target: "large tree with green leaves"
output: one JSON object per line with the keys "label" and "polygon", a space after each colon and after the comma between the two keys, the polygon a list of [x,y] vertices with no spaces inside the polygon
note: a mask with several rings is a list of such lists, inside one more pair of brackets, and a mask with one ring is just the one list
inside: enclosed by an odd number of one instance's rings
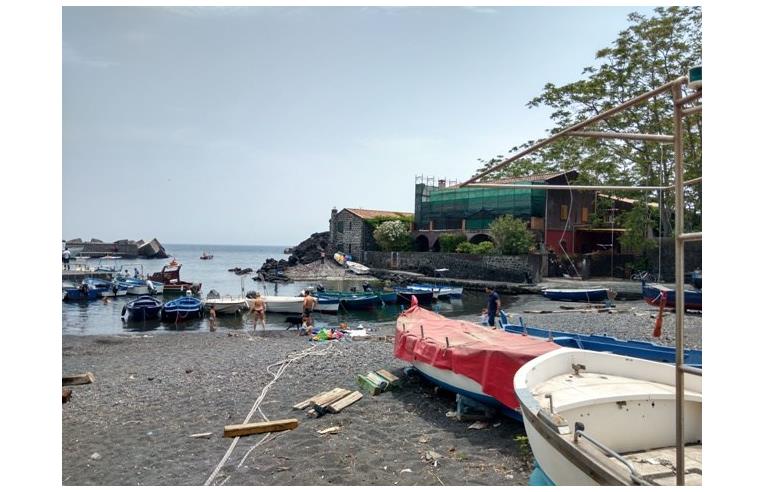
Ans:
{"label": "large tree with green leaves", "polygon": [[[547,83],[541,94],[527,103],[530,108],[545,106],[552,109],[553,133],[598,114],[688,72],[689,67],[701,64],[702,20],[700,7],[658,7],[650,17],[635,13],[628,15],[629,25],[609,47],[599,50],[595,55],[595,65],[584,67],[581,79],[562,85]],[[509,176],[521,176],[542,172],[575,169],[580,172],[578,183],[641,185],[672,184],[674,165],[673,146],[650,142],[619,140],[600,140],[571,137],[560,139],[525,158],[519,160],[485,178],[491,179]],[[591,130],[669,135],[673,132],[673,105],[670,94],[666,93],[586,129]],[[701,176],[702,148],[700,114],[684,117],[684,144],[685,180]],[[688,230],[699,230],[701,213],[700,188],[687,187],[685,224]],[[673,194],[664,192],[663,235],[670,235]],[[505,155],[498,155],[488,160],[478,159],[483,165],[476,173],[482,172],[504,159]],[[628,198],[658,200],[657,192],[648,197],[641,193],[621,193]],[[531,141],[508,150],[509,156],[535,143]]]}

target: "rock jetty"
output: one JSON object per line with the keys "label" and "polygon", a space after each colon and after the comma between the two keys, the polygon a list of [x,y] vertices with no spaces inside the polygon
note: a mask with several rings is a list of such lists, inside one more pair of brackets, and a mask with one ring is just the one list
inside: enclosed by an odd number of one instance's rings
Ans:
{"label": "rock jetty", "polygon": [[328,230],[324,232],[315,233],[305,240],[293,248],[291,248],[292,253],[287,260],[276,260],[273,258],[268,258],[262,266],[257,271],[258,276],[262,276],[265,281],[272,282],[286,282],[291,281],[287,273],[287,268],[299,265],[306,265],[320,260],[322,251],[324,251],[328,262],[334,252],[329,240],[330,234]]}
{"label": "rock jetty", "polygon": [[106,242],[94,238],[89,241],[84,241],[80,238],[64,241],[66,246],[76,255],[97,258],[109,255],[120,256],[124,258],[168,258],[166,251],[159,241],[155,238],[150,241],[122,239],[112,242]]}

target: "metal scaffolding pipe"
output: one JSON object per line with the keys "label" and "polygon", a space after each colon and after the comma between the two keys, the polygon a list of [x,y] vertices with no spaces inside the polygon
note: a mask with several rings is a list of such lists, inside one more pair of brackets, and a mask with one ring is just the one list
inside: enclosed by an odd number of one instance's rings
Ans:
{"label": "metal scaffolding pipe", "polygon": [[702,181],[702,177],[698,177],[684,182],[684,185],[687,186],[693,185]]}
{"label": "metal scaffolding pipe", "polygon": [[701,232],[697,232],[695,233],[686,233],[678,235],[677,238],[678,241],[686,242],[695,241],[701,241],[702,239],[702,234]]}
{"label": "metal scaffolding pipe", "polygon": [[471,183],[499,169],[524,156],[529,154],[550,143],[570,133],[584,128],[592,124],[609,117],[639,103],[673,88],[687,81],[686,75],[681,77],[666,83],[653,90],[633,98],[619,105],[605,111],[577,124],[571,126],[519,152],[505,160],[483,172],[476,175],[466,181],[458,186],[462,187]]}
{"label": "metal scaffolding pipe", "polygon": [[618,185],[557,185],[543,184],[489,183],[473,183],[466,186],[471,187],[498,188],[542,189],[547,190],[572,190],[595,191],[621,190],[626,191],[645,191],[668,190],[673,189],[674,185],[662,186],[640,186]]}
{"label": "metal scaffolding pipe", "polygon": [[698,99],[702,96],[702,92],[699,88],[699,90],[695,92],[676,101],[675,104],[682,106],[687,103]]}
{"label": "metal scaffolding pipe", "polygon": [[685,109],[682,110],[682,116],[687,116],[698,113],[702,111],[702,105],[698,105]]}
{"label": "metal scaffolding pipe", "polygon": [[673,136],[669,135],[649,134],[628,133],[608,132],[582,131],[569,132],[568,136],[584,137],[597,138],[614,139],[633,140],[654,141],[664,143],[673,143]]}

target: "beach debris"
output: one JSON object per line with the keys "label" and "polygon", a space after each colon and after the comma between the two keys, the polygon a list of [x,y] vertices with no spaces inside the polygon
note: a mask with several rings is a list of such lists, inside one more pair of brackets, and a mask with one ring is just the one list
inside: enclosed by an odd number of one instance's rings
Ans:
{"label": "beach debris", "polygon": [[332,434],[336,434],[340,431],[341,427],[337,426],[333,426],[328,428],[324,429],[318,431],[319,434],[323,435],[328,433]]}
{"label": "beach debris", "polygon": [[422,444],[429,442],[429,438],[425,436],[421,436],[418,440],[419,443],[424,443]]}
{"label": "beach debris", "polygon": [[309,409],[306,413],[307,416],[312,418],[316,418],[320,416],[319,415],[314,409]]}
{"label": "beach debris", "polygon": [[130,374],[128,378],[128,379],[133,380],[137,379],[136,378],[134,374]]}
{"label": "beach debris", "polygon": [[320,415],[327,413],[329,405],[349,395],[352,391],[337,387],[326,394],[320,396],[312,402],[312,408]]}
{"label": "beach debris", "polygon": [[499,422],[497,422],[493,424],[493,427],[496,428],[500,426],[502,424]]}
{"label": "beach debris", "polygon": [[[372,381],[363,375],[357,375],[357,382],[361,389],[370,394],[374,396],[379,395],[382,391],[382,386]],[[386,381],[385,384],[386,387]]]}
{"label": "beach debris", "polygon": [[62,388],[62,403],[67,403],[70,399],[72,394],[72,390],[69,388]]}
{"label": "beach debris", "polygon": [[400,473],[412,473],[412,470],[409,468],[405,468],[400,471]]}
{"label": "beach debris", "polygon": [[425,460],[430,461],[436,461],[444,456],[434,451],[427,451],[424,456]]}
{"label": "beach debris", "polygon": [[209,438],[212,436],[212,432],[206,432],[204,433],[199,433],[190,435],[191,438]]}
{"label": "beach debris", "polygon": [[287,466],[281,466],[277,468],[276,471],[279,472],[287,471],[291,469],[291,467]]}
{"label": "beach debris", "polygon": [[90,459],[95,460],[100,460],[102,457],[97,451],[90,456]]}
{"label": "beach debris", "polygon": [[375,373],[387,381],[390,387],[396,387],[399,385],[400,379],[396,376],[390,372],[384,369],[379,369]]}
{"label": "beach debris", "polygon": [[446,411],[446,416],[450,418],[453,418],[457,416],[458,415],[456,411],[448,411],[447,413]]}
{"label": "beach debris", "polygon": [[155,378],[155,376],[148,376],[147,379],[149,381],[153,381]]}
{"label": "beach debris", "polygon": [[194,369],[191,369],[187,368],[186,370],[185,368],[185,373],[188,374],[194,371],[192,370]]}
{"label": "beach debris", "polygon": [[62,376],[62,386],[82,385],[86,384],[90,384],[95,381],[94,376],[91,372],[85,372],[87,373],[68,376]]}
{"label": "beach debris", "polygon": [[264,433],[277,432],[294,429],[298,427],[299,423],[296,419],[285,419],[253,423],[228,425],[224,427],[224,437],[233,437]]}
{"label": "beach debris", "polygon": [[488,423],[481,421],[477,421],[470,425],[468,428],[469,429],[481,430],[486,428],[490,425]]}
{"label": "beach debris", "polygon": [[331,413],[338,413],[345,408],[362,399],[363,395],[359,391],[354,391],[346,396],[334,402],[327,407],[327,410]]}

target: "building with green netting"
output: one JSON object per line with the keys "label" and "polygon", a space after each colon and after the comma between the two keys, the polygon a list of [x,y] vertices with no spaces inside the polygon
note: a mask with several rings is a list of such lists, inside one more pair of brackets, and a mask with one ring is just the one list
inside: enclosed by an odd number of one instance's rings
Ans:
{"label": "building with green netting", "polygon": [[[550,189],[469,187],[447,186],[444,179],[434,183],[417,182],[415,186],[415,221],[412,229],[416,249],[420,251],[440,251],[439,237],[444,234],[464,234],[470,242],[494,241],[490,234],[489,225],[496,218],[509,214],[526,222],[540,244],[551,250],[584,253],[593,251],[604,244],[612,246],[613,235],[622,231],[592,228],[590,216],[595,212],[596,194],[590,191]],[[578,177],[578,171],[560,172],[502,179],[490,182],[498,184],[567,185]]]}

